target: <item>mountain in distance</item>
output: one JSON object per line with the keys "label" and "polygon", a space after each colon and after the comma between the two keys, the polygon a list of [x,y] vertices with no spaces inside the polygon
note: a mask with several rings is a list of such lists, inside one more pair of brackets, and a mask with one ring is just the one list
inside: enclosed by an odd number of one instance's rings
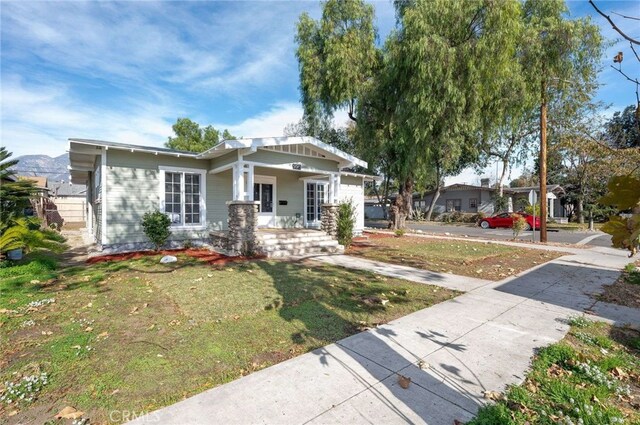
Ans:
{"label": "mountain in distance", "polygon": [[53,158],[47,155],[25,155],[15,158],[20,161],[13,168],[17,175],[24,176],[46,176],[49,182],[69,181],[70,177],[68,169],[69,161],[69,157],[67,153],[61,155]]}

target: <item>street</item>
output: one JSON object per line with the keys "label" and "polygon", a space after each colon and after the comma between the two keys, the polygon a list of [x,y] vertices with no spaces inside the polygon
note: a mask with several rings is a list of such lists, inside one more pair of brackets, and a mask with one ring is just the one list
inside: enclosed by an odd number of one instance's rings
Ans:
{"label": "street", "polygon": [[[513,233],[511,229],[505,228],[483,229],[478,226],[470,224],[460,224],[454,225],[435,222],[407,222],[407,227],[414,230],[420,230],[426,233],[433,234],[443,234],[447,233],[453,236],[467,236],[471,238],[485,238],[503,240],[513,240]],[[611,246],[611,240],[609,235],[600,231],[591,232],[587,231],[559,230],[552,229],[548,231],[548,242],[609,247]],[[367,220],[364,225],[370,228],[387,229],[387,221],[379,220]],[[527,231],[520,234],[517,240],[532,241],[532,231]],[[539,232],[535,231],[535,240],[539,242]]]}

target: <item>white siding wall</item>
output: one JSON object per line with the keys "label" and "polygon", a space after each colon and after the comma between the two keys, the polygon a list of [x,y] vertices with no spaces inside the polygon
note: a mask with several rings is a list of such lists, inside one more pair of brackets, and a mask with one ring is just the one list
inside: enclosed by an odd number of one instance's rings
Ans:
{"label": "white siding wall", "polygon": [[356,217],[355,228],[354,230],[356,234],[360,234],[364,229],[364,189],[363,178],[346,176],[341,176],[341,180],[339,196],[339,201],[352,199],[356,210]]}

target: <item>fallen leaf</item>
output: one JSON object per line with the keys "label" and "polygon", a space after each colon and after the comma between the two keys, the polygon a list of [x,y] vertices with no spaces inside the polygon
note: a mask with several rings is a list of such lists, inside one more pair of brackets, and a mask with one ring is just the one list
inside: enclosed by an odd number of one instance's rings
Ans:
{"label": "fallen leaf", "polygon": [[120,390],[118,389],[114,389],[116,390],[112,391],[110,395],[114,395],[120,392]]}
{"label": "fallen leaf", "polygon": [[109,333],[105,331],[98,335],[98,338],[107,338],[109,335]]}
{"label": "fallen leaf", "polygon": [[429,368],[431,366],[427,362],[423,360],[419,360],[417,364],[420,369],[424,370]]}
{"label": "fallen leaf", "polygon": [[46,335],[48,336],[53,334],[53,332],[51,331],[42,331],[42,335]]}
{"label": "fallen leaf", "polygon": [[616,367],[612,369],[611,373],[615,376],[621,379],[623,379],[628,376],[626,372],[622,369],[620,367]]}
{"label": "fallen leaf", "polygon": [[89,326],[90,327],[85,328],[84,332],[85,330],[85,332],[89,332],[93,331],[93,328]]}
{"label": "fallen leaf", "polygon": [[18,411],[16,410],[14,410],[10,412],[6,415],[9,417],[11,417],[17,415]]}
{"label": "fallen leaf", "polygon": [[136,314],[138,310],[138,307],[136,306],[134,306],[130,313],[131,314]]}
{"label": "fallen leaf", "polygon": [[406,377],[402,375],[399,375],[398,380],[398,382],[401,388],[406,389],[408,389],[411,383],[411,379],[410,377]]}
{"label": "fallen leaf", "polygon": [[149,304],[148,303],[144,303],[143,306],[143,308],[147,308]]}
{"label": "fallen leaf", "polygon": [[498,401],[503,399],[503,395],[500,393],[495,391],[487,390],[483,392],[483,394],[484,398],[495,401]]}
{"label": "fallen leaf", "polygon": [[197,287],[196,286],[192,286],[188,289],[193,290],[197,289]]}
{"label": "fallen leaf", "polygon": [[71,406],[67,406],[58,413],[55,417],[55,418],[60,419],[77,419],[83,416],[84,412],[79,411]]}
{"label": "fallen leaf", "polygon": [[155,324],[150,325],[147,329],[147,331],[153,330],[155,328]]}

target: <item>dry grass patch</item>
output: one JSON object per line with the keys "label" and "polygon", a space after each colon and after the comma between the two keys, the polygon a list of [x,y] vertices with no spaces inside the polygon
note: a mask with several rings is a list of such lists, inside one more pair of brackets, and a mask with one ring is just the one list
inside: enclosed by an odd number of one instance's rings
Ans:
{"label": "dry grass patch", "polygon": [[396,237],[378,234],[369,240],[356,242],[347,253],[369,259],[434,271],[449,273],[492,280],[500,280],[556,258],[566,254],[559,252],[520,248],[492,243],[422,238],[414,237]]}

